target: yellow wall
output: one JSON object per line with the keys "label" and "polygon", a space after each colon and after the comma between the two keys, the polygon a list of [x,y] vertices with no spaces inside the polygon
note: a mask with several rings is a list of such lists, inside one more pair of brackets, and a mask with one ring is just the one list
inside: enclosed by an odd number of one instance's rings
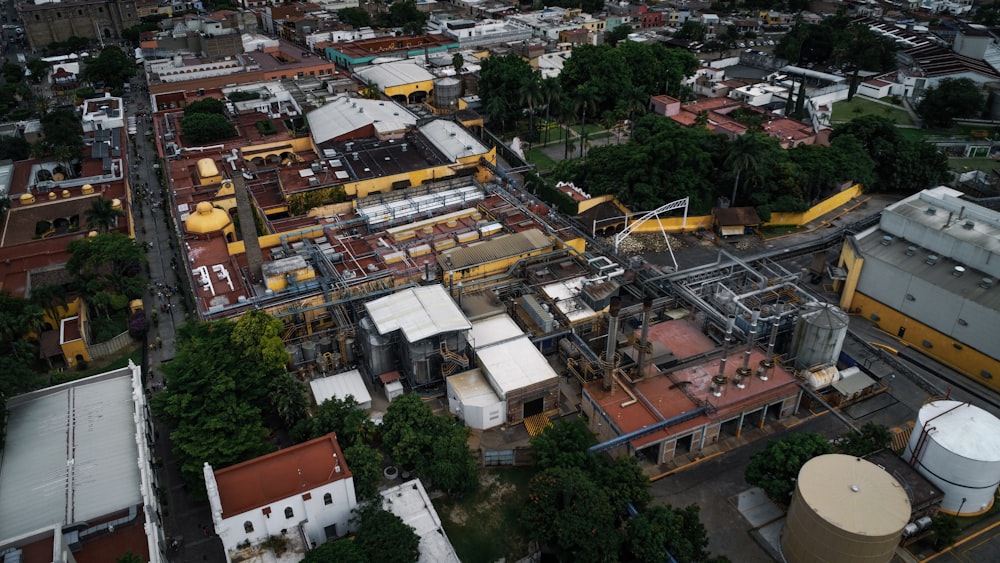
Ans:
{"label": "yellow wall", "polygon": [[777,212],[771,214],[771,220],[764,225],[791,225],[800,226],[810,222],[821,216],[830,212],[840,206],[861,195],[862,189],[860,183],[855,185],[822,201],[805,212],[801,213],[789,213]]}
{"label": "yellow wall", "polygon": [[403,96],[408,98],[410,94],[420,91],[426,92],[428,93],[432,91],[434,86],[433,79],[414,83],[390,87],[384,89],[384,93],[388,96]]}
{"label": "yellow wall", "polygon": [[[911,347],[960,372],[972,379],[996,391],[1000,391],[1000,362],[949,337],[859,292],[855,292],[851,303],[853,312],[870,319],[873,313],[880,319],[876,323],[878,327],[893,335],[897,335],[900,328],[905,328],[905,335],[900,340]],[[994,376],[990,379],[980,376],[983,369]],[[933,346],[928,348],[923,345],[924,340],[930,342]]]}
{"label": "yellow wall", "polygon": [[849,236],[844,242],[838,263],[838,267],[843,268],[847,271],[847,279],[842,281],[838,280],[834,282],[834,289],[841,292],[841,298],[838,306],[845,310],[850,311],[852,307],[852,303],[863,266],[864,258],[856,250],[853,240]]}
{"label": "yellow wall", "polygon": [[287,276],[295,276],[296,283],[316,278],[315,270],[310,266],[307,267],[284,273],[280,275],[268,276],[265,281],[267,288],[276,291],[282,291],[288,287]]}
{"label": "yellow wall", "polygon": [[[244,147],[240,150],[244,158],[248,159],[259,158],[266,158],[273,154],[306,152],[311,152],[319,154],[316,150],[311,138],[311,136],[288,139],[288,140],[260,144]],[[273,148],[273,151],[267,151]]]}
{"label": "yellow wall", "polygon": [[617,206],[618,208],[623,210],[623,215],[627,212],[619,202],[615,198],[613,194],[606,194],[601,196],[593,197],[589,199],[578,202],[577,210],[577,214],[581,214],[596,206],[606,202],[610,202]]}
{"label": "yellow wall", "polygon": [[482,264],[475,265],[460,269],[446,270],[442,278],[443,282],[448,286],[452,283],[456,284],[460,282],[464,283],[468,281],[500,274],[506,272],[518,259],[544,254],[551,251],[553,247],[548,247],[541,249],[524,253],[519,255]]}

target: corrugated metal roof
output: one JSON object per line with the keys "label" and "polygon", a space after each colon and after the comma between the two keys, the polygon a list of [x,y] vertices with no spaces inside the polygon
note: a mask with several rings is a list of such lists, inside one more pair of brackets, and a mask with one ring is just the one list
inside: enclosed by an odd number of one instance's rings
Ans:
{"label": "corrugated metal roof", "polygon": [[558,376],[546,359],[525,334],[520,338],[506,341],[475,350],[481,368],[491,381],[494,388],[500,392],[502,399],[506,400],[508,393],[538,383],[557,379]]}
{"label": "corrugated metal roof", "polygon": [[492,344],[520,336],[524,333],[508,314],[501,314],[482,320],[473,323],[470,335],[470,340],[476,349],[483,348]]}
{"label": "corrugated metal roof", "polygon": [[471,325],[461,310],[442,285],[435,285],[406,289],[385,297],[366,303],[365,307],[379,334],[384,335],[400,329],[407,341],[413,343],[435,335],[451,332],[469,330]]}
{"label": "corrugated metal roof", "polygon": [[355,73],[363,78],[366,82],[375,84],[382,89],[422,82],[434,79],[434,75],[412,61],[394,61],[355,69]]}
{"label": "corrugated metal roof", "polygon": [[[471,266],[490,262],[552,247],[553,242],[538,229],[531,229],[518,233],[503,235],[489,240],[437,254],[438,265],[446,271],[462,269]],[[447,263],[450,256],[451,263]]]}
{"label": "corrugated metal roof", "polygon": [[439,119],[427,123],[419,128],[421,133],[430,140],[433,145],[445,155],[450,162],[454,162],[463,157],[486,154],[490,149],[466,129],[458,124],[447,120]]}
{"label": "corrugated metal roof", "polygon": [[344,400],[351,394],[360,405],[364,405],[370,403],[372,399],[362,378],[359,370],[353,370],[343,373],[317,379],[311,380],[310,385],[313,395],[317,404],[321,404],[327,400],[334,398]]}
{"label": "corrugated metal roof", "polygon": [[132,392],[132,372],[128,367],[106,375],[50,389],[10,401],[5,449],[0,468],[0,538],[8,538],[54,524],[65,525],[99,518],[142,502]]}
{"label": "corrugated metal roof", "polygon": [[395,131],[403,131],[408,126],[415,125],[417,121],[416,116],[395,102],[340,96],[329,103],[307,114],[307,119],[314,140],[318,145],[372,124],[378,133],[387,133]]}

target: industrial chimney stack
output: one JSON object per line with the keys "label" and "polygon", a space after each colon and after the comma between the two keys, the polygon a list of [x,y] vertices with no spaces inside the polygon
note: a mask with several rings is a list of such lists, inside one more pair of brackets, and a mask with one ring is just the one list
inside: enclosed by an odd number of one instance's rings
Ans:
{"label": "industrial chimney stack", "polygon": [[732,339],[732,333],[736,318],[735,315],[729,315],[727,319],[727,324],[723,349],[722,356],[720,360],[719,371],[717,375],[712,378],[711,389],[712,396],[720,397],[723,393],[728,380],[725,374],[725,369],[728,355]]}
{"label": "industrial chimney stack", "polygon": [[749,363],[756,336],[758,319],[760,314],[760,309],[754,308],[751,313],[751,319],[750,326],[744,358],[742,366],[736,370],[736,374],[734,378],[734,383],[737,388],[744,389],[748,384],[750,379],[751,371],[749,367]]}
{"label": "industrial chimney stack", "polygon": [[774,349],[779,327],[780,316],[776,315],[772,318],[771,327],[771,331],[768,344],[767,353],[765,359],[760,362],[757,371],[757,377],[763,381],[767,381],[775,365],[774,359]]}
{"label": "industrial chimney stack", "polygon": [[643,301],[642,316],[642,327],[639,345],[637,347],[639,351],[637,362],[637,377],[642,378],[646,376],[647,366],[647,362],[651,359],[650,346],[648,339],[649,319],[653,301],[652,297],[647,296]]}

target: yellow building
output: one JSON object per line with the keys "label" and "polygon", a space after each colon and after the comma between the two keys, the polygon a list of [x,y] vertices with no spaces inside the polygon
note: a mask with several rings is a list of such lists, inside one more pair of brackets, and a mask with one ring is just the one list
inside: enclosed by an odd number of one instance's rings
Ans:
{"label": "yellow building", "polygon": [[[436,260],[443,279],[447,285],[464,283],[506,272],[520,259],[539,255],[553,250],[555,244],[537,228],[522,232],[496,237],[492,239],[441,253],[437,255]],[[502,229],[500,223],[487,223],[480,228],[482,234],[491,234]]]}

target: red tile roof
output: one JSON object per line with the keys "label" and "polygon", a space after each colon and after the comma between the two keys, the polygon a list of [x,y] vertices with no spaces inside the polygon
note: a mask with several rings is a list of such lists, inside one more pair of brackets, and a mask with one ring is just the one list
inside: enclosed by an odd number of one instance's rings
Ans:
{"label": "red tile roof", "polygon": [[229,467],[214,471],[219,491],[224,518],[249,511],[295,495],[304,493],[321,486],[351,477],[351,473],[347,466],[334,433]]}

